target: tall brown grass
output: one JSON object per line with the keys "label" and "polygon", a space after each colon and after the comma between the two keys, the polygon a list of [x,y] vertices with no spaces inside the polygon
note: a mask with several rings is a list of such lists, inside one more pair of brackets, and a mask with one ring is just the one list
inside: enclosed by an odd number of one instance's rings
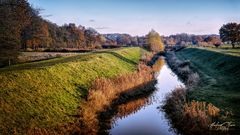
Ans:
{"label": "tall brown grass", "polygon": [[148,66],[145,64],[149,59],[150,56],[146,56],[138,66],[138,70],[135,72],[127,74],[121,75],[117,77],[111,79],[103,78],[99,78],[94,81],[91,88],[90,88],[87,100],[82,103],[80,113],[81,129],[83,129],[80,134],[97,134],[99,127],[98,115],[99,113],[104,111],[112,102],[114,100],[119,97],[120,94],[126,92],[134,90],[135,87],[143,86],[148,83],[154,80],[154,76],[152,68]]}
{"label": "tall brown grass", "polygon": [[203,102],[193,101],[188,102],[186,96],[187,92],[186,88],[181,87],[177,88],[170,94],[166,97],[165,105],[163,107],[171,121],[172,121],[173,127],[177,128],[179,132],[186,134],[206,134],[206,132],[210,130],[209,129],[210,125],[220,116],[220,109],[210,103]]}
{"label": "tall brown grass", "polygon": [[216,107],[210,103],[208,104],[205,102],[192,101],[188,103],[185,103],[183,110],[183,121],[184,123],[187,127],[188,132],[197,133],[201,133],[208,130],[210,124],[213,123],[214,119],[215,118],[219,116],[220,109]]}

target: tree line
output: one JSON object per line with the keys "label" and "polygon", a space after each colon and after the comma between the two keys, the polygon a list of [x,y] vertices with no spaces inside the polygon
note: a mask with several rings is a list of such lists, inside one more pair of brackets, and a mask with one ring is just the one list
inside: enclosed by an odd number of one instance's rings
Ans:
{"label": "tree line", "polygon": [[9,64],[17,58],[19,50],[33,50],[52,49],[56,49],[71,48],[69,49],[78,48],[95,48],[99,46],[103,42],[105,38],[93,29],[87,29],[81,26],[77,26],[74,24],[68,24],[61,26],[55,24],[43,19],[39,14],[39,10],[32,8],[29,3],[25,0],[1,0],[0,3],[0,49],[0,66],[4,65]]}
{"label": "tree line", "polygon": [[81,26],[77,26],[73,23],[65,24],[63,26],[59,26],[49,21],[44,20],[41,16],[37,15],[38,16],[33,16],[31,19],[30,25],[24,28],[21,34],[21,49],[26,50],[28,49],[33,50],[42,50],[46,49],[53,50],[70,49],[68,50],[75,49],[88,49],[99,48],[102,43],[105,42],[105,38],[95,30],[91,28],[86,29],[85,27]]}
{"label": "tree line", "polygon": [[25,27],[29,25],[31,21],[31,18],[36,14],[29,5],[30,4],[23,0],[1,0],[0,3],[0,54],[0,66],[4,65],[8,62],[10,65],[11,60],[16,58],[17,56],[18,50],[20,49],[21,39],[21,33]]}
{"label": "tree line", "polygon": [[165,46],[166,45],[172,46],[177,45],[190,45],[207,46],[211,46],[213,45],[217,47],[221,45],[222,44],[231,44],[233,48],[237,45],[239,45],[240,43],[240,24],[232,22],[230,23],[224,24],[219,30],[219,34],[221,35],[201,35],[187,34],[185,33],[167,36],[164,36],[163,38]]}
{"label": "tree line", "polygon": [[178,45],[190,45],[207,46],[211,46],[213,45],[218,46],[222,44],[222,42],[219,35],[198,35],[182,33],[183,34],[179,34],[167,36],[163,37],[164,41],[164,44],[167,45],[171,46]]}

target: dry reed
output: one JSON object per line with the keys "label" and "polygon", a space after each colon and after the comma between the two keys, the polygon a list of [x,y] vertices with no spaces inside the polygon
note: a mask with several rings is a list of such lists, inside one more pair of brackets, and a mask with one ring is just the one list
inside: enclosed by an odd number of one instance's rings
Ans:
{"label": "dry reed", "polygon": [[217,116],[219,116],[220,109],[216,107],[210,103],[208,104],[205,102],[192,101],[189,103],[185,103],[183,110],[184,110],[183,117],[183,121],[184,123],[187,128],[188,132],[196,133],[200,133],[204,131],[207,131],[209,126]]}

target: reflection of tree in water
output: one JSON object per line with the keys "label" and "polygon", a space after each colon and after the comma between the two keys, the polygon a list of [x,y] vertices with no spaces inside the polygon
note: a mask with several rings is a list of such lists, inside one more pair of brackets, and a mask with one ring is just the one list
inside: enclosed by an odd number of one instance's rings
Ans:
{"label": "reflection of tree in water", "polygon": [[145,97],[143,98],[142,98],[128,102],[128,103],[120,105],[119,107],[118,105],[118,113],[115,117],[115,118],[119,118],[122,119],[126,117],[131,114],[135,113],[139,110],[147,105],[148,105],[149,101],[150,100],[146,97]]}
{"label": "reflection of tree in water", "polygon": [[152,67],[154,71],[155,72],[159,72],[164,65],[165,63],[164,57],[159,57],[159,58]]}

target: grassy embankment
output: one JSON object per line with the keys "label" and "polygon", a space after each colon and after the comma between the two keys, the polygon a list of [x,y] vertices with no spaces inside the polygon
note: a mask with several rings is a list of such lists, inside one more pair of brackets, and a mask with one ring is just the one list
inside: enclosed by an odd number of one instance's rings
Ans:
{"label": "grassy embankment", "polygon": [[96,78],[103,77],[109,78],[135,71],[140,58],[141,50],[140,48],[127,48],[123,49],[120,49],[104,52],[65,57],[49,60],[18,65],[6,68],[0,69],[0,117],[0,134],[9,134],[16,133],[20,134],[25,133],[30,129],[37,128],[44,128],[49,129],[69,123],[74,122],[75,118],[74,115],[78,115],[78,109],[81,105],[81,101],[86,98],[87,92],[92,83]]}
{"label": "grassy embankment", "polygon": [[[199,85],[192,91],[190,91],[188,95],[190,100],[204,101],[209,102],[213,104],[222,110],[234,113],[233,114],[232,118],[227,121],[232,121],[236,124],[238,129],[240,126],[240,103],[239,105],[240,99],[240,69],[239,71],[240,63],[240,57],[234,56],[231,54],[222,51],[223,49],[214,49],[214,51],[211,49],[186,48],[176,53],[177,57],[182,60],[185,59],[190,60],[191,66],[195,70],[199,73],[201,80]],[[235,52],[239,52],[239,48],[233,51]]]}

